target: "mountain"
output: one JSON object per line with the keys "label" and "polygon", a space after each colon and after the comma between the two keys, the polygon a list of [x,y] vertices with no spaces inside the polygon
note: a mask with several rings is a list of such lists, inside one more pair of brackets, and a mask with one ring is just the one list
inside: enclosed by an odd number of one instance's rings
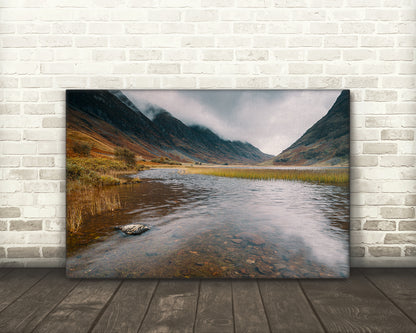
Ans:
{"label": "mountain", "polygon": [[87,141],[93,144],[93,151],[102,154],[110,154],[116,146],[126,147],[146,159],[165,156],[175,160],[214,163],[247,163],[252,164],[262,162],[271,157],[250,144],[237,141],[224,140],[210,130],[201,126],[188,126],[173,116],[167,111],[154,105],[148,104],[138,107],[129,100],[120,90],[67,90],[67,133],[68,147],[74,141]]}
{"label": "mountain", "polygon": [[299,139],[277,156],[271,160],[271,164],[284,166],[297,165],[347,166],[349,162],[349,125],[350,114],[349,91],[343,90],[327,114],[306,131]]}

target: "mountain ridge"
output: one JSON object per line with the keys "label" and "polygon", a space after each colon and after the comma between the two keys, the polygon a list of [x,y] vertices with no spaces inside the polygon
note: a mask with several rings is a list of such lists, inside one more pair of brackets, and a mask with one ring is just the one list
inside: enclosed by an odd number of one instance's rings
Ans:
{"label": "mountain ridge", "polygon": [[154,117],[150,118],[145,114],[119,90],[67,90],[67,125],[69,142],[75,137],[95,137],[95,142],[101,142],[109,147],[124,146],[145,158],[166,157],[183,161],[215,163],[234,163],[255,164],[269,159],[271,156],[263,153],[257,148],[250,144],[237,141],[224,140],[209,129],[194,125],[188,126],[165,110],[156,106],[150,105],[154,110]]}
{"label": "mountain ridge", "polygon": [[350,107],[349,99],[350,95],[348,90],[343,90],[325,116],[323,117],[313,125],[298,139],[291,145],[271,160],[264,163],[279,166],[309,166],[313,165],[318,166],[348,166],[349,160],[349,129]]}

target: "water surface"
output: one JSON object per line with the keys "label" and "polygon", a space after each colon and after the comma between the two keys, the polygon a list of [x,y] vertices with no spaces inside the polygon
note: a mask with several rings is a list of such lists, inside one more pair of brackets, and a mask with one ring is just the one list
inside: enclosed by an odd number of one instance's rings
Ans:
{"label": "water surface", "polygon": [[[188,174],[184,174],[175,169],[154,169],[141,172],[139,176],[143,181],[139,184],[112,187],[112,191],[118,191],[123,206],[121,210],[92,217],[82,226],[79,236],[68,239],[67,274],[72,277],[176,277],[180,278],[199,277],[261,277],[265,278],[282,277],[300,278],[305,277],[347,277],[349,269],[349,202],[348,187],[312,184],[303,182],[278,180],[274,181],[252,180]],[[126,236],[115,230],[114,225],[140,223],[150,226],[151,230],[139,236]]]}

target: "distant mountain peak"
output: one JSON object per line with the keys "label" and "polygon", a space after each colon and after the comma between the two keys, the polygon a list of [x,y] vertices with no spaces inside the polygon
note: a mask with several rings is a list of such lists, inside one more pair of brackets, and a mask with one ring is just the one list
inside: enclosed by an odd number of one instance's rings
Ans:
{"label": "distant mountain peak", "polygon": [[348,165],[349,157],[349,124],[350,114],[349,91],[343,90],[325,116],[323,117],[312,126],[297,140],[290,146],[272,160],[271,163],[275,165],[329,165]]}

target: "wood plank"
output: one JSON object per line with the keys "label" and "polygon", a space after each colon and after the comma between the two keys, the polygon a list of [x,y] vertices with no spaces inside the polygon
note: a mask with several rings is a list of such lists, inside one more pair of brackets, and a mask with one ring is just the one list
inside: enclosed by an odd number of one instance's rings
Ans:
{"label": "wood plank", "polygon": [[80,282],[60,304],[35,328],[34,332],[86,332],[88,331],[103,308],[120,285],[122,281],[110,280],[85,280]]}
{"label": "wood plank", "polygon": [[232,304],[232,298],[231,281],[211,280],[203,280],[201,283],[198,304],[197,314],[195,326],[195,332],[202,333],[214,333],[221,332],[223,333],[234,332]]}
{"label": "wood plank", "polygon": [[164,280],[159,283],[149,307],[148,312],[139,331],[147,333],[154,332],[174,332],[183,333],[192,332],[194,324],[197,305],[199,281]]}
{"label": "wood plank", "polygon": [[46,275],[50,270],[45,269],[21,268],[17,268],[12,270],[9,274],[7,274],[0,279],[0,311],[4,310],[4,309],[23,294]]}
{"label": "wood plank", "polygon": [[128,280],[123,282],[119,289],[92,331],[97,333],[106,332],[132,332],[136,333],[138,330],[143,319],[157,284],[157,280]]}
{"label": "wood plank", "polygon": [[10,268],[0,268],[0,279],[4,276],[9,273],[14,269]]}
{"label": "wood plank", "polygon": [[355,271],[351,275],[349,279],[341,280],[320,280],[302,281],[300,282],[305,292],[316,312],[320,318],[327,331],[332,332],[414,332],[414,324],[404,315],[359,272]]}
{"label": "wood plank", "polygon": [[61,269],[54,269],[41,280],[12,304],[0,313],[0,332],[31,332],[47,315],[70,291],[79,281],[75,280],[70,280],[65,278],[65,271]]}
{"label": "wood plank", "polygon": [[235,331],[236,333],[243,332],[259,333],[270,332],[270,330],[258,287],[257,281],[253,280],[241,280],[239,281],[232,281],[233,304],[234,308]]}
{"label": "wood plank", "polygon": [[388,269],[379,269],[363,270],[363,274],[378,288],[416,324],[416,274],[410,270],[406,269],[396,269],[390,268]]}
{"label": "wood plank", "polygon": [[324,331],[319,321],[300,287],[299,282],[295,280],[264,280],[258,282],[260,291],[267,316],[269,320],[272,332],[324,332]]}

